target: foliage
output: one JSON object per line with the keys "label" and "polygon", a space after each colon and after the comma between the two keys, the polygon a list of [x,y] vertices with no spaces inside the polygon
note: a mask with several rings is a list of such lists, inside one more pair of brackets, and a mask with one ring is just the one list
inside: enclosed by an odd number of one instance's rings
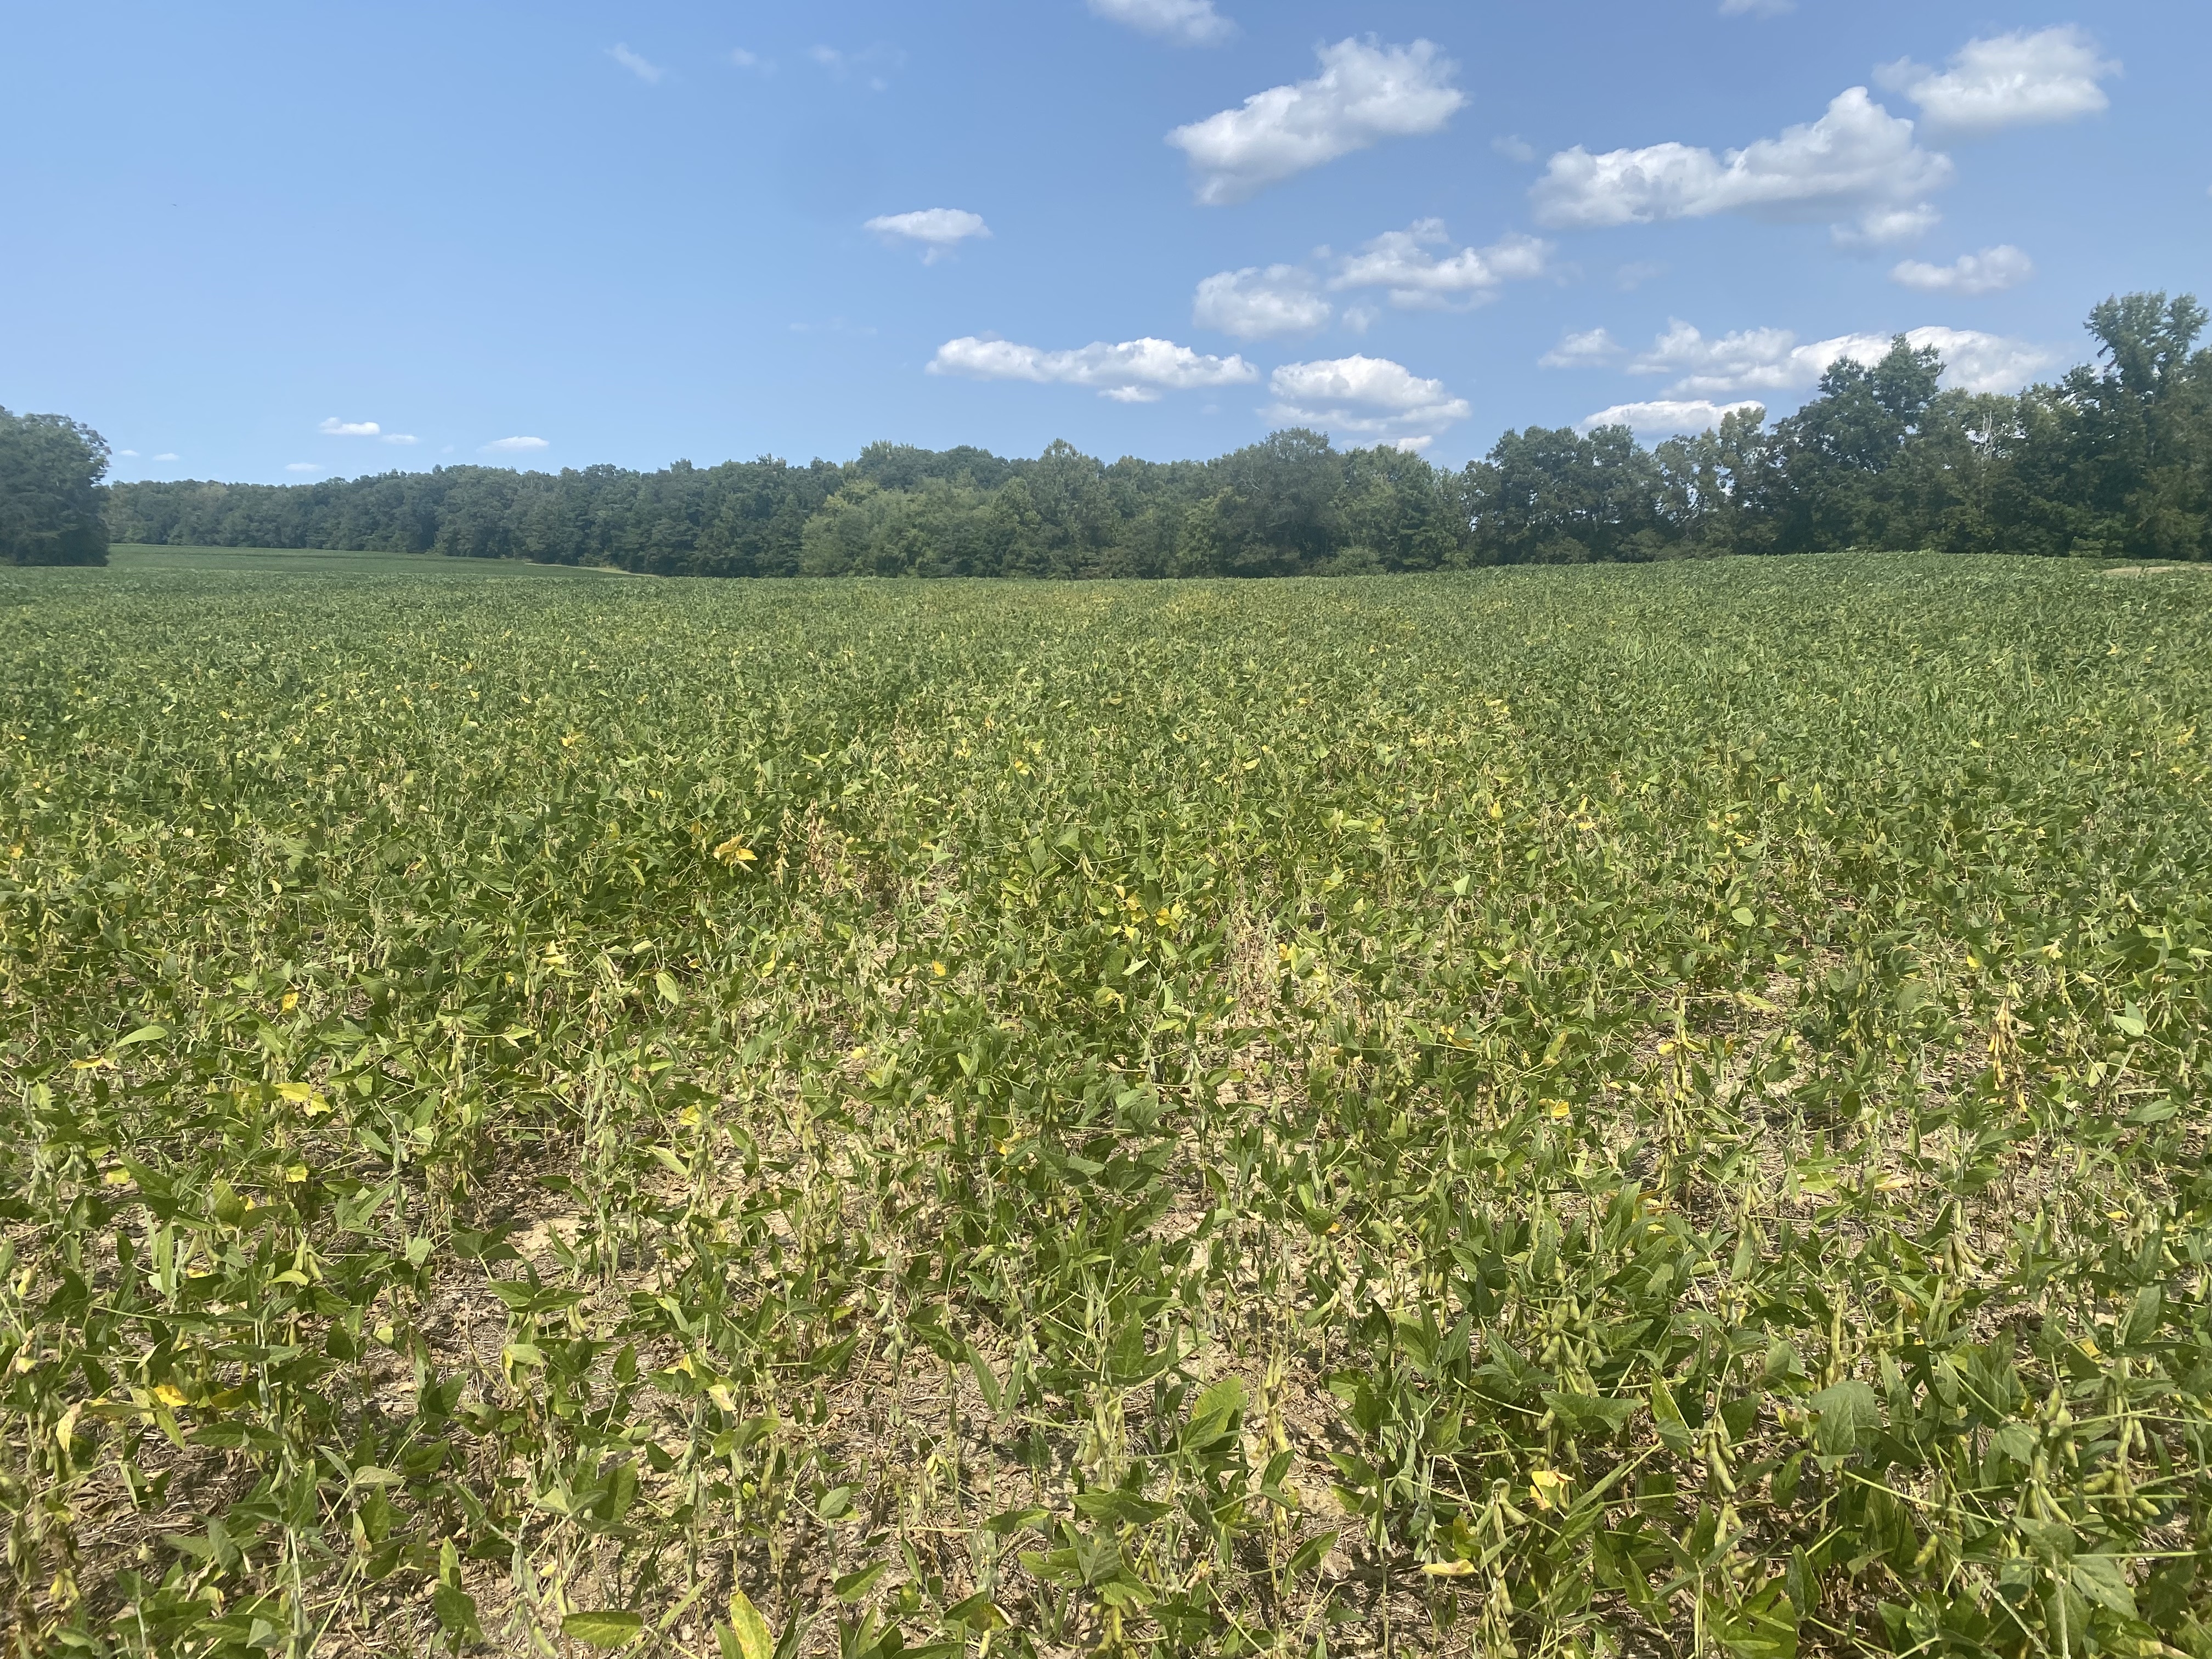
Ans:
{"label": "foliage", "polygon": [[2212,1183],[2203,1167],[2212,925],[2204,744],[2212,597],[2191,574],[2108,577],[2082,565],[1932,559],[1756,561],[1264,586],[697,585],[343,571],[175,571],[0,575],[0,1589],[15,1651],[176,1657],[436,1650],[856,1656],[1073,1650],[1994,1654],[2209,1652]]}
{"label": "foliage", "polygon": [[1486,459],[1468,466],[1465,482],[1467,508],[1489,563],[1578,563],[1595,560],[1648,559],[1659,555],[1671,539],[1661,529],[1656,504],[1662,471],[1653,455],[1638,447],[1629,429],[1614,425],[1582,435],[1571,428],[1505,434]]}
{"label": "foliage", "polygon": [[0,563],[20,565],[100,565],[107,562],[108,538],[102,514],[102,478],[106,470],[108,447],[95,431],[63,416],[15,415],[0,407]]}
{"label": "foliage", "polygon": [[2192,298],[2136,294],[2102,303],[2089,320],[2104,362],[2013,398],[1937,390],[1940,361],[1900,339],[1881,363],[1837,362],[1801,410],[1768,429],[1762,412],[1732,412],[1716,430],[1643,448],[1626,428],[1513,431],[1456,475],[1393,447],[1337,452],[1321,434],[1291,429],[1209,462],[1099,461],[1060,441],[1032,460],[878,443],[847,466],[762,460],[641,474],[605,466],[550,475],[471,466],[283,488],[195,483],[118,485],[114,534],[128,542],[410,551],[599,565],[663,574],[1093,577],[1338,574],[1881,547],[2191,560],[2212,557],[2212,352],[2197,349],[2205,313]]}

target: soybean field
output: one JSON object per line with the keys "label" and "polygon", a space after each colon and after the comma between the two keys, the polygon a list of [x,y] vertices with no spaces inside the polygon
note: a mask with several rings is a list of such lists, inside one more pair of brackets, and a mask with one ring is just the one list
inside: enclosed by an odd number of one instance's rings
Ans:
{"label": "soybean field", "polygon": [[0,1641],[30,1656],[628,1655],[805,1659],[1048,1655],[2212,1655],[2212,580],[2064,562],[1864,555],[1245,584],[696,582],[223,551],[120,555],[112,568],[0,574]]}

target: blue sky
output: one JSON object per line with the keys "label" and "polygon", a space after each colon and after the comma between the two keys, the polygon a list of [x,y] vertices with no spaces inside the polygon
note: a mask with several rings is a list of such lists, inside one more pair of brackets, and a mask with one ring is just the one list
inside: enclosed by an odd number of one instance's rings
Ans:
{"label": "blue sky", "polygon": [[1570,424],[1620,409],[1650,438],[1740,401],[1794,408],[1826,362],[1908,330],[1945,348],[1960,382],[2002,388],[2083,357],[2088,306],[2130,288],[2212,292],[2212,8],[2200,0],[1601,1],[973,0],[969,3],[105,4],[0,3],[0,100],[11,116],[0,177],[0,404],[87,419],[118,450],[116,476],[290,481],[467,460],[550,467],[850,455],[875,438],[1031,454],[1058,436],[1104,456],[1211,456],[1296,422],[1462,463],[1510,426]]}

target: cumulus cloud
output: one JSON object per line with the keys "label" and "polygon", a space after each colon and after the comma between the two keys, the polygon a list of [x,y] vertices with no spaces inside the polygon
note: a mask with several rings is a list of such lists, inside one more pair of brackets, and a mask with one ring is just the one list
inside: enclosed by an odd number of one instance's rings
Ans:
{"label": "cumulus cloud", "polygon": [[174,462],[181,459],[180,455],[175,453],[162,453],[155,455],[152,458],[155,462]]}
{"label": "cumulus cloud", "polygon": [[1580,146],[1554,155],[1532,192],[1539,223],[1562,228],[1598,228],[1735,213],[1771,220],[1840,220],[1843,233],[1865,240],[1893,240],[1925,228],[1934,216],[1923,198],[1950,182],[1956,169],[1948,156],[1918,145],[1911,120],[1892,115],[1863,87],[1839,94],[1820,119],[1722,154],[1675,142],[1595,154]]}
{"label": "cumulus cloud", "polygon": [[[1382,288],[1395,307],[1420,310],[1468,310],[1490,301],[1505,283],[1546,275],[1553,246],[1537,238],[1511,234],[1486,248],[1453,247],[1443,220],[1430,219],[1375,237],[1354,252],[1339,257],[1324,246],[1315,256],[1330,267],[1326,281],[1309,266],[1279,264],[1217,273],[1200,283],[1194,307],[1194,321],[1247,339],[1311,334],[1329,322],[1333,307],[1322,293]],[[1357,305],[1346,308],[1341,320],[1356,332],[1363,332],[1379,315],[1370,306]]]}
{"label": "cumulus cloud", "polygon": [[1918,104],[1932,129],[1963,136],[1983,136],[2017,125],[2063,122],[2106,110],[2110,100],[2100,82],[2121,74],[2121,64],[2100,57],[2091,36],[2076,26],[2061,26],[2032,33],[2021,31],[1974,40],[1955,54],[1942,72],[1904,58],[1883,66],[1876,72],[1881,83]]}
{"label": "cumulus cloud", "polygon": [[962,240],[972,238],[990,239],[992,233],[982,217],[970,211],[940,207],[876,217],[865,222],[864,228],[890,241],[905,240],[923,246],[925,263],[933,263],[952,252]]}
{"label": "cumulus cloud", "polygon": [[775,67],[773,61],[744,48],[735,48],[729,54],[731,63],[738,69],[757,71],[763,74],[773,74]]}
{"label": "cumulus cloud", "polygon": [[520,453],[541,451],[550,447],[550,441],[538,436],[517,435],[495,441],[482,447],[484,452],[496,453]]}
{"label": "cumulus cloud", "polygon": [[1492,140],[1491,148],[1497,154],[1511,161],[1523,164],[1534,161],[1538,155],[1535,148],[1516,134],[1498,136]]}
{"label": "cumulus cloud", "polygon": [[618,43],[608,50],[608,56],[647,84],[656,84],[664,78],[665,72],[664,69],[653,64],[623,43]]}
{"label": "cumulus cloud", "polygon": [[1237,33],[1234,21],[1217,13],[1212,0],[1089,0],[1090,9],[1097,16],[1124,24],[1185,46],[1212,46],[1224,43]]}
{"label": "cumulus cloud", "polygon": [[1964,256],[1946,265],[1912,260],[1902,261],[1891,270],[1893,281],[1919,291],[1975,296],[2004,291],[2032,279],[2036,269],[2031,258],[2017,246],[2002,245]]}
{"label": "cumulus cloud", "polygon": [[375,437],[380,435],[381,428],[377,422],[346,422],[334,416],[321,422],[317,430],[326,435]]}
{"label": "cumulus cloud", "polygon": [[1607,329],[1601,326],[1584,332],[1570,332],[1562,337],[1560,343],[1539,359],[1540,367],[1557,368],[1589,368],[1603,366],[1618,359],[1625,350],[1611,336]]}
{"label": "cumulus cloud", "polygon": [[1193,322],[1246,340],[1310,335],[1329,323],[1334,307],[1320,291],[1320,280],[1310,270],[1286,264],[1217,273],[1199,283],[1193,307]]}
{"label": "cumulus cloud", "polygon": [[[1945,362],[1944,384],[1974,393],[2014,392],[2061,361],[2061,355],[2025,340],[1976,331],[1924,325],[1905,331],[1907,343],[1915,349],[1933,346]],[[1847,356],[1865,364],[1875,363],[1890,349],[1891,337],[1881,335],[1854,335],[1818,343],[1814,352],[1834,351],[1830,362]]]}
{"label": "cumulus cloud", "polygon": [[1253,94],[1239,107],[1171,131],[1166,142],[1185,151],[1192,167],[1196,199],[1205,205],[1226,205],[1247,199],[1267,186],[1389,138],[1431,134],[1443,129],[1467,99],[1450,82],[1457,67],[1425,39],[1407,46],[1387,46],[1352,37],[1320,50],[1322,73],[1314,78]]}
{"label": "cumulus cloud", "polygon": [[1690,323],[1674,319],[1649,350],[1639,354],[1629,366],[1630,374],[1679,375],[1669,392],[1680,396],[1713,395],[1749,390],[1784,390],[1814,385],[1827,366],[1826,361],[1814,362],[1812,347],[1800,347],[1794,331],[1778,328],[1755,328],[1709,338]]}
{"label": "cumulus cloud", "polygon": [[382,435],[381,441],[386,444],[404,447],[416,445],[421,441],[415,434],[387,434]]}
{"label": "cumulus cloud", "polygon": [[1088,386],[1115,402],[1140,403],[1157,401],[1164,392],[1212,387],[1255,381],[1258,372],[1243,357],[1207,356],[1163,339],[1149,337],[1113,344],[1099,342],[1073,350],[1048,350],[987,337],[962,337],[942,345],[927,368],[930,374],[981,379]]}
{"label": "cumulus cloud", "polygon": [[[1667,390],[1669,396],[1687,398],[1710,398],[1754,391],[1808,392],[1833,364],[1846,358],[1871,367],[1889,352],[1894,337],[1887,333],[1854,333],[1800,345],[1794,331],[1761,327],[1708,338],[1692,325],[1678,319],[1627,367],[1630,374],[1677,376]],[[1935,347],[1945,363],[1944,383],[1974,392],[2014,391],[2057,360],[2054,354],[2022,339],[1934,325],[1906,330],[1905,338],[1912,348]]]}
{"label": "cumulus cloud", "polygon": [[296,462],[286,465],[285,470],[289,472],[304,474],[318,472],[325,469],[318,464]]}
{"label": "cumulus cloud", "polygon": [[1400,441],[1433,436],[1437,429],[1467,417],[1472,410],[1465,399],[1451,396],[1441,380],[1419,377],[1394,361],[1355,355],[1338,359],[1287,364],[1273,371],[1269,388],[1277,402],[1264,412],[1269,422]]}
{"label": "cumulus cloud", "polygon": [[1407,230],[1385,233],[1343,261],[1328,286],[1337,291],[1362,288],[1384,288],[1393,306],[1407,309],[1468,309],[1489,301],[1506,281],[1543,276],[1553,246],[1539,239],[1516,234],[1485,249],[1466,247],[1442,256],[1433,250],[1449,246],[1449,239],[1441,219],[1419,221]]}
{"label": "cumulus cloud", "polygon": [[1755,401],[1741,401],[1723,404],[1703,399],[1658,400],[1617,404],[1595,413],[1576,423],[1584,433],[1603,426],[1626,425],[1640,436],[1660,436],[1698,433],[1717,428],[1729,413],[1754,410],[1764,415],[1764,405]]}

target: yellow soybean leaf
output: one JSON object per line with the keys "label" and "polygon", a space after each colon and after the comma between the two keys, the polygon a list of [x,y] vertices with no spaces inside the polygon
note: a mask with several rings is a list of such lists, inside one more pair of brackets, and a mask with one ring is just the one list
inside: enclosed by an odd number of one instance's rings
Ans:
{"label": "yellow soybean leaf", "polygon": [[718,1643],[727,1659],[774,1659],[775,1642],[766,1620],[741,1589],[732,1591],[730,1605],[730,1624],[726,1627],[729,1639],[720,1639],[722,1632],[718,1632]]}

